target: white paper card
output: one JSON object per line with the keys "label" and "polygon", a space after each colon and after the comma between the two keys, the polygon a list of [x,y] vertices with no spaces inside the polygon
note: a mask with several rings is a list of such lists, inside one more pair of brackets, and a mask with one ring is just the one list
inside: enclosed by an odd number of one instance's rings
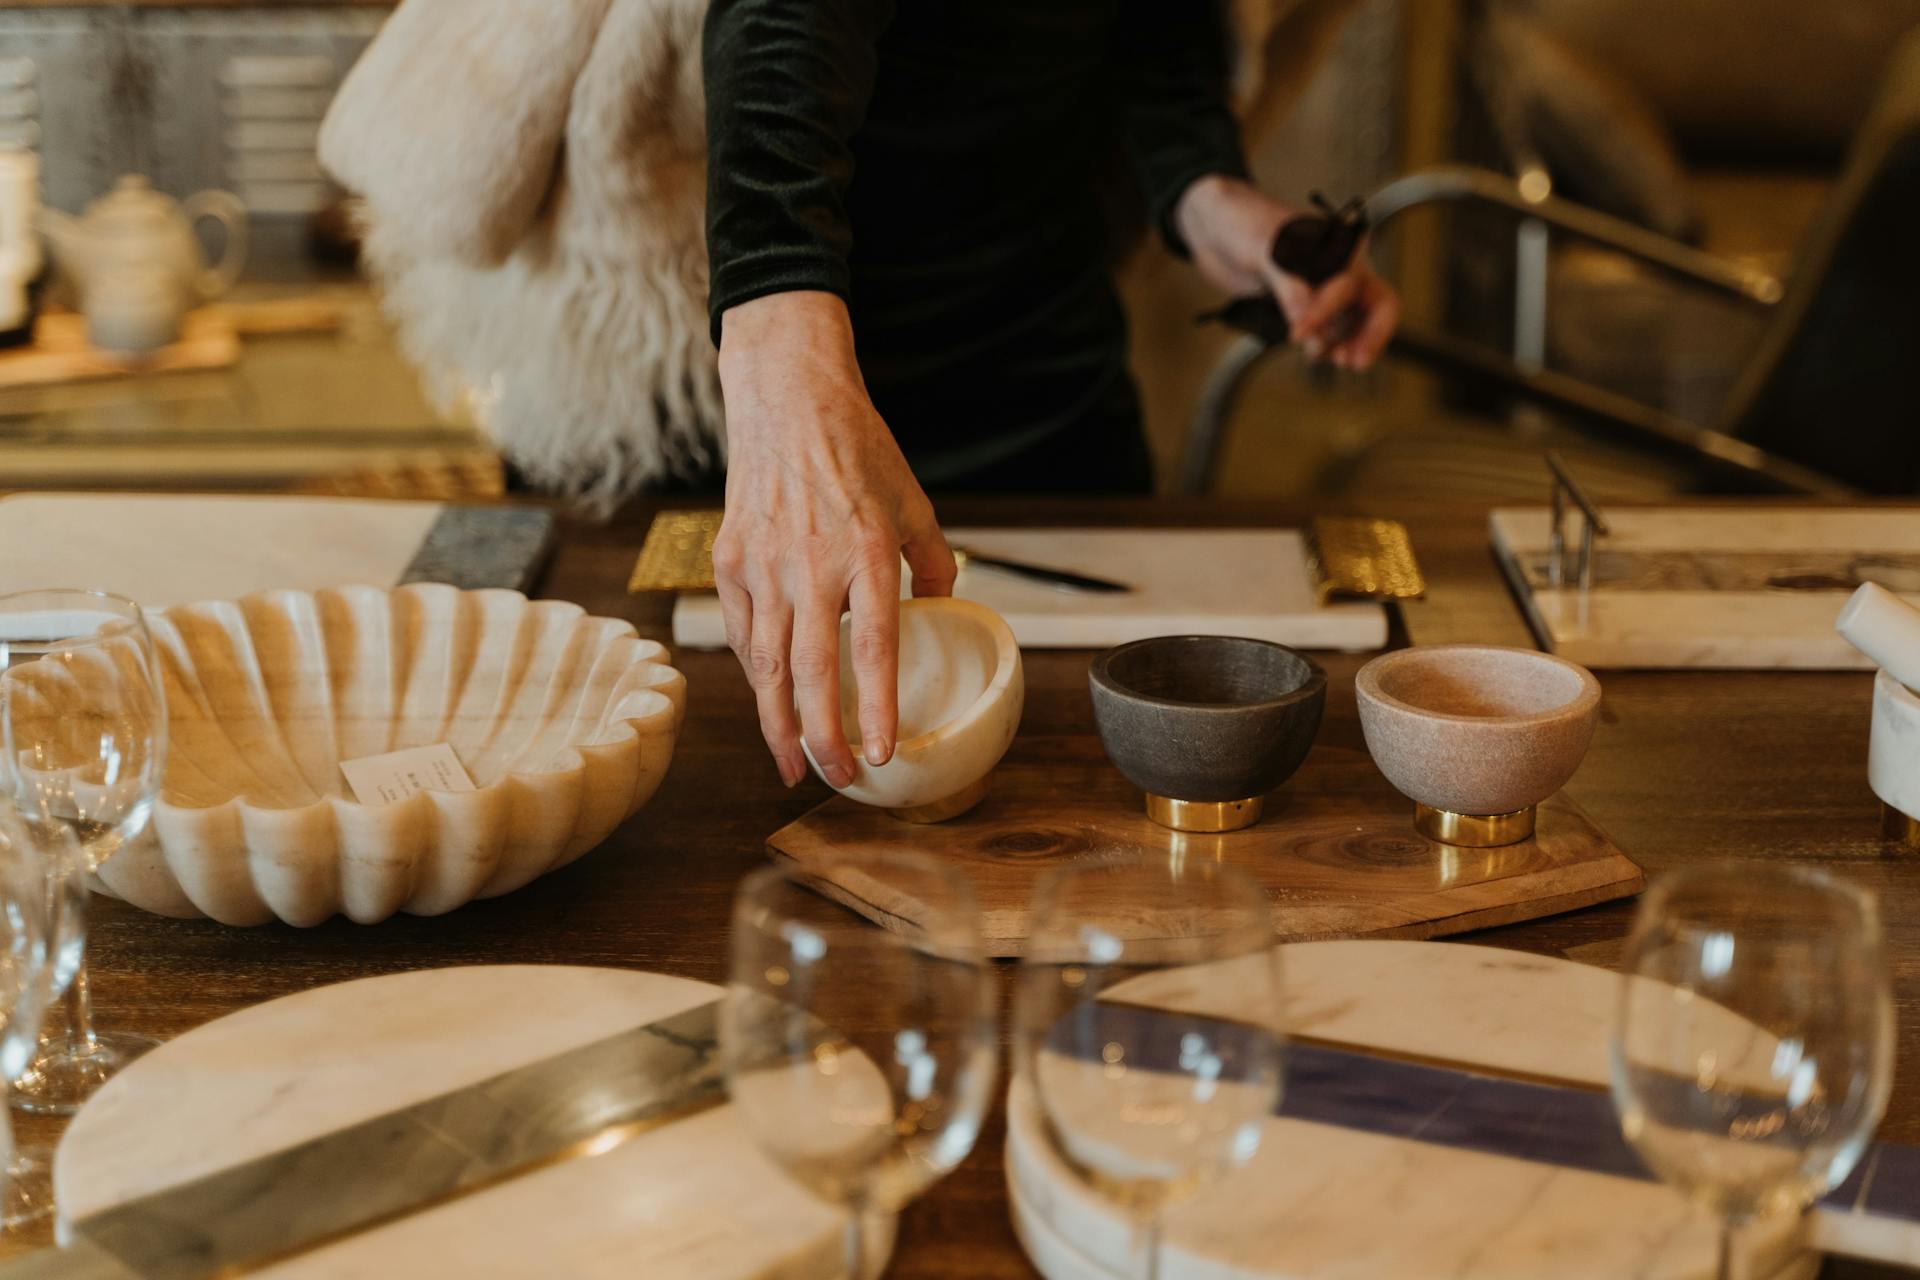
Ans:
{"label": "white paper card", "polygon": [[470,792],[476,788],[449,743],[440,743],[340,763],[341,769],[358,800],[369,805],[394,803],[422,791]]}

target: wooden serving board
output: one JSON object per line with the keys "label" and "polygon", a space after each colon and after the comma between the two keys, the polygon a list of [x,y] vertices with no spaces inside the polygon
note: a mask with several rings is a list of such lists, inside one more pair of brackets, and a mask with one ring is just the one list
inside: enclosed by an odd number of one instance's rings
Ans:
{"label": "wooden serving board", "polygon": [[1290,940],[1368,936],[1426,938],[1548,915],[1639,892],[1643,872],[1563,793],[1542,805],[1536,837],[1501,849],[1469,850],[1436,844],[1413,830],[1412,803],[1396,793],[1363,751],[1317,746],[1295,777],[1268,798],[1266,816],[1254,828],[1221,836],[1168,831],[1145,818],[1141,795],[1110,765],[1093,737],[1021,738],[992,778],[992,792],[979,808],[946,823],[912,828],[885,814],[837,796],[769,837],[773,856],[820,872],[822,890],[889,928],[919,921],[925,905],[875,871],[829,867],[847,855],[908,844],[959,865],[975,883],[989,955],[1018,956],[1029,931],[1028,905],[1039,874],[1065,861],[1111,853],[1163,853],[1233,862],[1267,887],[1279,935]]}
{"label": "wooden serving board", "polygon": [[[1746,508],[1626,508],[1605,512],[1611,532],[1596,541],[1593,591],[1584,604],[1574,582],[1556,589],[1548,581],[1550,520],[1547,508],[1497,509],[1490,516],[1491,543],[1540,643],[1561,656],[1595,668],[1868,669],[1873,663],[1835,634],[1834,621],[1847,596],[1864,581],[1874,581],[1920,604],[1920,515],[1897,508]],[[1575,513],[1565,523],[1570,544],[1577,548],[1581,520]]]}
{"label": "wooden serving board", "polygon": [[[1333,941],[1282,947],[1292,1049],[1282,1107],[1263,1123],[1260,1147],[1249,1163],[1166,1216],[1160,1274],[1168,1280],[1520,1280],[1705,1279],[1713,1274],[1717,1225],[1709,1213],[1649,1177],[1623,1144],[1607,1095],[1610,1029],[1620,981],[1613,973],[1560,959],[1480,946],[1388,941]],[[1007,1177],[1015,1228],[1047,1280],[1124,1280],[1142,1273],[1132,1228],[1124,1214],[1089,1190],[1051,1148],[1031,1090],[1022,1079],[1008,1097]],[[1855,1176],[1807,1219],[1764,1222],[1742,1232],[1754,1276],[1812,1276],[1823,1250],[1907,1265],[1920,1260],[1920,1232],[1910,1183],[1920,1167],[1911,1148],[1870,1148]],[[1222,994],[1188,969],[1175,981],[1127,994],[1142,1006],[1207,1010]]]}
{"label": "wooden serving board", "polygon": [[37,321],[32,343],[0,353],[0,389],[75,382],[129,375],[199,371],[232,367],[238,360],[241,346],[231,315],[215,308],[200,308],[183,317],[179,341],[141,356],[124,356],[97,348],[88,339],[85,317],[63,312],[43,314]]}
{"label": "wooden serving board", "polygon": [[[401,973],[328,986],[255,1006],[204,1025],[140,1058],[91,1099],[66,1131],[56,1155],[55,1176],[63,1239],[88,1232],[105,1215],[245,1164],[250,1174],[234,1204],[213,1207],[210,1222],[166,1223],[145,1234],[120,1225],[112,1240],[171,1248],[230,1212],[242,1217],[290,1181],[312,1193],[304,1211],[315,1224],[353,1199],[352,1176],[322,1185],[292,1151],[303,1143],[719,999],[717,986],[645,972],[562,966],[477,966]],[[316,1246],[250,1272],[274,1280],[360,1280],[375,1276],[551,1277],[710,1280],[771,1276],[839,1278],[842,1216],[783,1175],[753,1144],[730,1106],[720,1103],[673,1114],[619,1143],[588,1142],[587,1149],[343,1237],[320,1230]],[[424,1180],[437,1166],[403,1134],[382,1135],[363,1158],[388,1170],[410,1166]],[[543,1119],[536,1110],[520,1128],[452,1139],[480,1159],[513,1146]],[[871,1254],[882,1268],[892,1243],[892,1224],[875,1217]],[[566,1121],[580,1099],[548,1099]],[[128,1258],[139,1274],[186,1274],[142,1265]],[[581,1100],[597,1101],[589,1079],[578,1089]],[[608,1081],[607,1097],[622,1097],[621,1082]]]}

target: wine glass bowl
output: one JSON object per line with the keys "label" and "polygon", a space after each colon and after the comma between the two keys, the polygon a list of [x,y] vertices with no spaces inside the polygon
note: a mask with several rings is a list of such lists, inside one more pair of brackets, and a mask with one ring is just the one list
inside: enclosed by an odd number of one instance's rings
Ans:
{"label": "wine glass bowl", "polygon": [[46,1040],[39,1055],[17,1082],[12,1104],[26,1111],[68,1115],[121,1067],[157,1043],[146,1036],[100,1034],[94,1029],[84,951],[88,877],[147,826],[160,790],[167,743],[165,701],[152,639],[139,604],[121,597],[83,590],[40,590],[0,596],[0,784],[41,847],[68,851],[49,866],[46,890],[53,903],[54,985],[67,991],[69,1027]]}
{"label": "wine glass bowl", "polygon": [[1036,890],[1031,933],[1019,971],[1013,1029],[1018,1076],[1038,1107],[1046,1142],[1078,1178],[1133,1218],[1150,1280],[1157,1272],[1160,1215],[1166,1206],[1193,1196],[1253,1156],[1282,1092],[1283,1002],[1278,958],[1266,896],[1253,881],[1222,863],[1177,864],[1166,858],[1127,858],[1067,866],[1049,874]]}
{"label": "wine glass bowl", "polygon": [[996,1067],[995,989],[983,959],[973,895],[966,879],[934,859],[900,853],[860,856],[862,866],[883,858],[890,882],[911,883],[939,908],[906,933],[878,929],[785,867],[765,868],[745,878],[736,897],[731,940],[731,978],[721,1020],[721,1045],[733,1107],[761,1149],[796,1182],[850,1213],[845,1244],[847,1275],[864,1276],[866,1216],[896,1212],[958,1164],[972,1149],[989,1104]]}
{"label": "wine glass bowl", "polygon": [[1623,1132],[1654,1173],[1729,1224],[1722,1250],[1730,1255],[1732,1227],[1756,1218],[1801,1210],[1848,1176],[1884,1114],[1891,1086],[1894,1039],[1890,987],[1877,906],[1871,895],[1816,869],[1718,865],[1686,869],[1657,881],[1642,904],[1626,958],[1613,1042],[1612,1089]]}

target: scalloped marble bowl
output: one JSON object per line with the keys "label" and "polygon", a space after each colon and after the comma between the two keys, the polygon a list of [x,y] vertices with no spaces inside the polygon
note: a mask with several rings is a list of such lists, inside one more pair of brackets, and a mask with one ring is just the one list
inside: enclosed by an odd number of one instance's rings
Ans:
{"label": "scalloped marble bowl", "polygon": [[[670,762],[685,702],[685,682],[662,645],[640,638],[626,621],[589,616],[574,603],[530,600],[516,591],[413,586],[260,593],[237,601],[179,606],[150,616],[167,692],[170,742],[162,795],[147,832],[109,860],[98,876],[103,890],[149,911],[176,917],[208,916],[229,925],[317,924],[339,913],[367,924],[401,911],[429,916],[514,890],[592,849],[654,794]],[[451,744],[476,786],[472,792],[423,792],[387,806],[353,800],[339,762],[442,742]]]}
{"label": "scalloped marble bowl", "polygon": [[841,723],[855,762],[853,779],[840,793],[856,801],[887,810],[908,821],[933,822],[955,817],[973,807],[986,795],[988,777],[1013,741],[1024,706],[1024,681],[1020,652],[1010,627],[996,611],[974,602],[947,598],[903,599],[899,618],[898,737],[895,753],[885,766],[873,767],[864,761],[858,714],[858,686],[851,659],[850,618],[841,622]]}

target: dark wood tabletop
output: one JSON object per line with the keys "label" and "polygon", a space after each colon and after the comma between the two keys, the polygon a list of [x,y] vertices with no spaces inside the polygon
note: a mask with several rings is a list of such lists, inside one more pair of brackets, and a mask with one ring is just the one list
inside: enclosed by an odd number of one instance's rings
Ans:
{"label": "dark wood tabletop", "polygon": [[[173,921],[100,899],[91,953],[101,1025],[170,1036],[250,1004],[346,979],[438,965],[544,962],[641,968],[710,981],[724,981],[727,917],[734,882],[764,859],[764,838],[830,794],[814,779],[787,791],[760,744],[750,691],[729,653],[677,654],[691,688],[686,724],[671,773],[656,799],[595,853],[515,893],[434,919],[398,918],[370,927],[339,920],[311,929],[234,929],[203,921]],[[1820,862],[1880,892],[1892,937],[1902,1068],[1882,1137],[1920,1144],[1920,856],[1896,853],[1879,836],[1878,806],[1865,781],[1871,677],[1858,673],[1606,672],[1598,736],[1570,791],[1627,852],[1652,872],[1715,856]],[[1002,1127],[997,1116],[964,1166],[906,1214],[893,1277],[1032,1277],[1008,1222],[1002,1179]],[[666,638],[669,601],[628,595],[623,588],[651,512],[643,505],[606,527],[570,526],[537,592],[568,599]],[[1518,609],[1488,585],[1499,581],[1480,508],[1438,506],[1404,513],[1436,597],[1478,602],[1489,638],[1512,639]],[[1307,513],[1297,507],[1059,502],[941,505],[949,523],[1294,524]],[[1611,964],[1631,920],[1630,902],[1469,935],[1478,942]],[[1090,734],[1086,652],[1029,652],[1024,734]],[[1352,677],[1366,655],[1325,654],[1330,690],[1321,742],[1360,748]]]}

